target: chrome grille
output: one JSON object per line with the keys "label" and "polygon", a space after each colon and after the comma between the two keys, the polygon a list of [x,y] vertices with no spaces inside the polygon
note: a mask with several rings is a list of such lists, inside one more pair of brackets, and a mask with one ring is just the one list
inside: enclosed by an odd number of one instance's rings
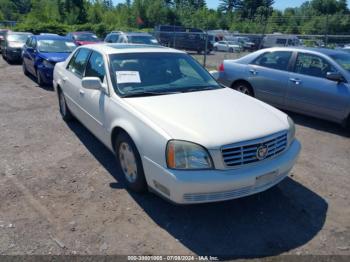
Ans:
{"label": "chrome grille", "polygon": [[229,145],[223,146],[221,150],[224,162],[226,166],[231,167],[239,166],[256,162],[261,161],[257,157],[257,151],[260,146],[267,146],[268,151],[264,159],[271,158],[281,153],[286,149],[287,145],[287,131],[283,131],[263,138],[247,141]]}

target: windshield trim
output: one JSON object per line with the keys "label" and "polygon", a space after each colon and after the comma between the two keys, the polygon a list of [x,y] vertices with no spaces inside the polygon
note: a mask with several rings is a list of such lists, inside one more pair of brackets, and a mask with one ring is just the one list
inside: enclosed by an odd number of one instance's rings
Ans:
{"label": "windshield trim", "polygon": [[[220,85],[214,77],[210,74],[206,68],[201,65],[198,61],[187,54],[167,52],[168,53],[158,52],[147,52],[147,54],[154,54],[165,55],[163,54],[178,56],[182,56],[189,57],[195,63],[203,69],[216,84],[216,86],[212,88],[208,89],[205,87],[210,86],[215,86],[209,84],[209,82],[207,86],[199,87],[197,91],[192,86],[188,86],[188,89],[183,89],[175,88],[166,90],[165,89],[163,94],[161,90],[156,89],[152,90],[153,89],[146,90],[147,96],[148,94],[149,97],[151,92],[156,93],[158,93],[154,95],[162,95],[182,93],[187,93],[187,91],[185,90],[189,89],[193,89],[189,92],[208,91],[216,89],[220,89],[225,88],[224,86]],[[129,53],[111,54],[106,57],[108,57],[107,62],[108,60],[108,70],[110,74],[111,83],[114,91],[119,97],[123,98],[127,98],[128,93],[125,93],[121,91],[116,82],[116,78],[114,73],[113,70],[111,62],[111,57],[116,56],[120,56],[132,54],[133,55],[139,55],[141,54],[136,52],[134,53]]]}

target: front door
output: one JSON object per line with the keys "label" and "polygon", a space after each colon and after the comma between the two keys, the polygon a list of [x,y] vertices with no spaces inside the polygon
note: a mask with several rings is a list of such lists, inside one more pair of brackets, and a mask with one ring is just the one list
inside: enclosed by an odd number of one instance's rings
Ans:
{"label": "front door", "polygon": [[339,122],[343,119],[346,106],[348,104],[349,94],[348,83],[340,82],[339,83],[326,78],[328,72],[337,72],[337,69],[328,61],[324,58],[313,54],[303,53],[298,53],[294,68],[294,72],[290,73],[289,86],[290,84],[287,95],[287,105],[291,110]]}
{"label": "front door", "polygon": [[84,112],[84,115],[82,120],[84,123],[90,130],[93,133],[101,140],[106,144],[108,144],[110,139],[105,124],[105,112],[106,104],[108,100],[108,91],[107,84],[105,63],[103,57],[100,53],[93,51],[87,64],[85,72],[84,77],[97,77],[101,80],[102,84],[106,87],[105,90],[96,90],[86,89],[80,86],[78,100]]}

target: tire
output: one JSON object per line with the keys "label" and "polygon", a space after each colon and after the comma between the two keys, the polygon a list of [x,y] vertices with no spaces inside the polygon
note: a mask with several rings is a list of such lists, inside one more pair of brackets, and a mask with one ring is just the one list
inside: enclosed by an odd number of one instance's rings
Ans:
{"label": "tire", "polygon": [[66,122],[68,122],[74,119],[73,115],[72,114],[67,105],[65,97],[63,91],[59,89],[57,93],[58,94],[59,110],[63,120]]}
{"label": "tire", "polygon": [[126,183],[128,188],[135,192],[145,192],[147,188],[147,185],[140,156],[138,151],[134,143],[130,137],[125,132],[121,132],[117,137],[114,145],[118,167],[123,175],[123,177]]}
{"label": "tire", "polygon": [[246,83],[242,82],[240,82],[233,85],[233,89],[234,89],[240,92],[249,96],[250,96],[254,97],[254,93],[251,87],[251,86]]}

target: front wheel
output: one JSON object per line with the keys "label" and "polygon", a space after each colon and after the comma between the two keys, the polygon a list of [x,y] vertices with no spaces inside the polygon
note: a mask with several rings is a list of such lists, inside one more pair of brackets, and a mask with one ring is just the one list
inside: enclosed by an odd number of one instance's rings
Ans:
{"label": "front wheel", "polygon": [[234,89],[242,93],[253,97],[254,96],[252,88],[247,84],[245,83],[238,83],[233,86],[233,90]]}
{"label": "front wheel", "polygon": [[142,192],[146,191],[147,185],[140,156],[138,151],[134,143],[130,137],[126,133],[122,132],[118,136],[115,142],[115,148],[117,163],[124,176],[125,181],[128,187],[132,190],[136,192]]}
{"label": "front wheel", "polygon": [[40,71],[38,69],[36,72],[36,79],[39,86],[44,86],[45,84],[41,75]]}

